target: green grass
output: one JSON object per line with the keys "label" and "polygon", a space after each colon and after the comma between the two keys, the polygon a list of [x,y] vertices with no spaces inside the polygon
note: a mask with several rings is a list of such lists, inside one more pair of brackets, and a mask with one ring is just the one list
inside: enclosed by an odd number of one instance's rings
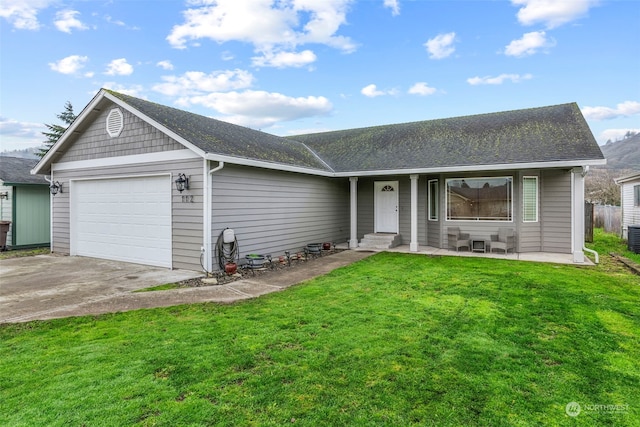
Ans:
{"label": "green grass", "polygon": [[47,254],[51,253],[50,247],[45,247],[43,248],[21,249],[16,250],[12,250],[0,252],[0,260],[13,258],[33,256]]}
{"label": "green grass", "polygon": [[627,242],[622,240],[615,234],[604,232],[602,228],[596,228],[594,231],[594,243],[586,245],[589,248],[595,250],[600,254],[605,254],[616,253],[634,261],[640,265],[640,254],[636,254],[628,250]]}
{"label": "green grass", "polygon": [[[623,269],[518,262],[496,259],[443,257],[382,253],[286,291],[232,305],[204,304],[0,326],[0,425],[24,426],[217,425],[241,426],[322,425],[555,426],[639,425],[640,409],[640,280]],[[578,401],[584,410],[575,419],[564,412],[566,404]],[[592,405],[628,405],[621,414],[603,410]]]}

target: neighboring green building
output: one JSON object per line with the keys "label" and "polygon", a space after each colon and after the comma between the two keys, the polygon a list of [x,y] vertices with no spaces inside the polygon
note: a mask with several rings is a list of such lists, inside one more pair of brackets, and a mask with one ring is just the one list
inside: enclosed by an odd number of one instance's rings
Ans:
{"label": "neighboring green building", "polygon": [[0,221],[11,221],[7,237],[6,246],[13,249],[50,246],[50,195],[48,183],[42,175],[31,175],[30,171],[37,163],[39,159],[28,159],[12,157],[0,156]]}

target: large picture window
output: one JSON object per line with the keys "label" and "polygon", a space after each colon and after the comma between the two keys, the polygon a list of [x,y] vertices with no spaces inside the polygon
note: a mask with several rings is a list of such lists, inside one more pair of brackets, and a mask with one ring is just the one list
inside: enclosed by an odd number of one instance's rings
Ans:
{"label": "large picture window", "polygon": [[512,221],[513,216],[512,177],[476,177],[472,178],[446,179],[446,192],[447,220],[484,221]]}

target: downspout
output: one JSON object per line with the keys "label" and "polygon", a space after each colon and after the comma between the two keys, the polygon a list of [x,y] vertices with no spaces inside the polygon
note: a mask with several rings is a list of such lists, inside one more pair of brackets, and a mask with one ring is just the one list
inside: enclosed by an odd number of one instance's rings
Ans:
{"label": "downspout", "polygon": [[[54,253],[53,252],[53,233],[54,229],[53,224],[53,197],[50,193],[50,252]],[[53,170],[51,170],[51,179],[47,179],[47,175],[43,175],[45,180],[51,185],[53,181]]]}
{"label": "downspout", "polygon": [[[583,246],[582,250],[590,253],[594,255],[596,264],[599,264],[599,254],[595,251],[591,249],[587,248],[583,245]],[[583,168],[582,177],[585,178],[589,171],[589,167],[588,165]]]}
{"label": "downspout", "polygon": [[[212,215],[211,211],[212,207],[211,205],[212,201],[212,174],[223,169],[226,163],[219,161],[218,166],[208,171],[205,187],[206,196],[204,202],[204,225],[205,233],[204,240],[205,244],[202,252],[202,256],[206,257],[205,268],[207,273],[213,271],[212,258],[211,249],[212,251]],[[208,160],[205,160],[205,168],[208,164]]]}
{"label": "downspout", "polygon": [[210,175],[224,168],[225,164],[224,162],[220,161],[217,167],[209,171],[209,173]]}

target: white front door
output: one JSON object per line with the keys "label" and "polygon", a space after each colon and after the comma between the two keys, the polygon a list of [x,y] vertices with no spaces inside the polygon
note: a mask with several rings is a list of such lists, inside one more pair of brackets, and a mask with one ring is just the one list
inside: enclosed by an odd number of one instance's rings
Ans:
{"label": "white front door", "polygon": [[399,190],[398,181],[380,181],[374,183],[374,199],[375,211],[374,215],[375,225],[375,232],[386,233],[398,233],[398,194]]}

